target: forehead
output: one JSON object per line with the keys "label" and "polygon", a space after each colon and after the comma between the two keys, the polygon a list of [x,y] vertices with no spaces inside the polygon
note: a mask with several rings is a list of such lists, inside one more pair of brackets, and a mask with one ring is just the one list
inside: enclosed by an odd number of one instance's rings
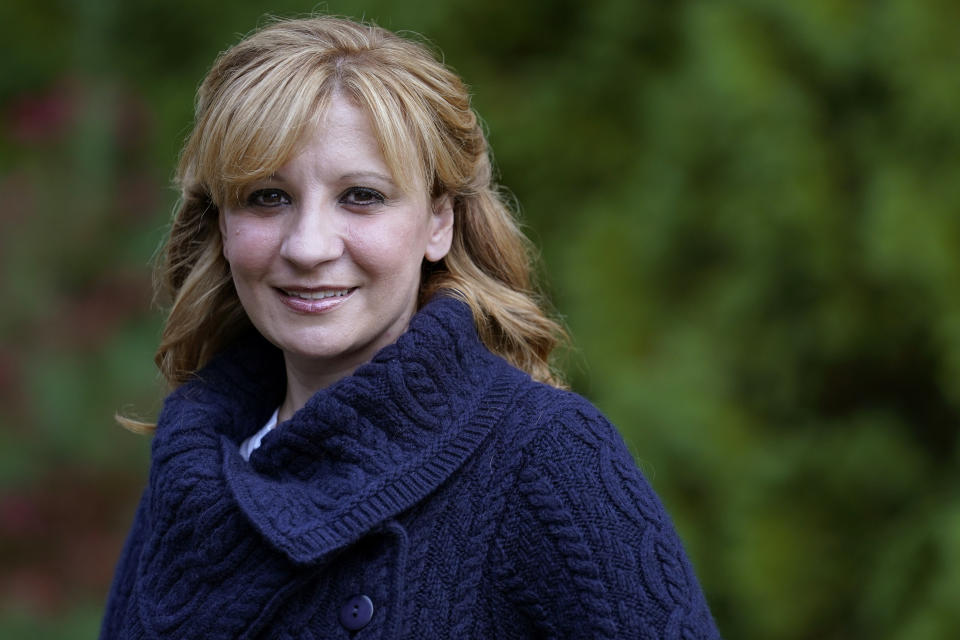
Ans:
{"label": "forehead", "polygon": [[[243,140],[243,135],[227,136],[220,159],[234,157],[235,163],[231,166],[221,166],[220,181],[228,200],[240,201],[242,191],[253,182],[279,172],[303,153],[316,154],[324,151],[325,156],[314,159],[331,165],[348,160],[355,163],[361,161],[380,173],[387,174],[392,182],[408,193],[424,191],[426,182],[422,159],[412,133],[403,118],[386,116],[367,104],[364,95],[353,96],[341,87],[335,87],[309,100],[307,105],[304,100],[288,102],[288,112],[269,119],[253,118],[248,123],[234,122],[237,128],[256,128],[257,139]],[[230,152],[231,138],[245,143],[246,150]]]}
{"label": "forehead", "polygon": [[[295,154],[279,171],[285,174],[291,168],[329,178],[337,178],[349,175],[371,174],[389,182],[397,182],[389,167],[381,147],[381,143],[366,112],[357,104],[341,95],[335,95],[311,129],[304,131],[303,139]],[[414,185],[422,190],[422,185]]]}
{"label": "forehead", "polygon": [[318,114],[307,133],[308,144],[320,139],[329,144],[337,144],[345,154],[354,151],[371,157],[382,163],[386,163],[382,142],[367,111],[355,101],[345,96],[339,91],[333,94]]}

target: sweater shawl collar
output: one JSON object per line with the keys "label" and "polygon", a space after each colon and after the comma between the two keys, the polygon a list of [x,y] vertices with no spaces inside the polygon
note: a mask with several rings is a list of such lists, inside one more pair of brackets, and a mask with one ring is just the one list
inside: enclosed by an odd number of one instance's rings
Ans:
{"label": "sweater shawl collar", "polygon": [[407,332],[352,375],[315,394],[299,412],[268,434],[247,462],[239,456],[238,443],[258,429],[281,401],[284,389],[283,362],[278,350],[258,336],[219,356],[166,400],[154,441],[151,477],[155,534],[164,538],[163,527],[185,526],[171,515],[182,511],[184,502],[198,503],[190,511],[209,505],[211,517],[192,516],[193,535],[211,545],[230,539],[221,528],[235,516],[221,511],[236,509],[269,544],[297,565],[314,564],[428,496],[459,468],[502,417],[514,390],[525,375],[488,351],[477,336],[469,307],[453,298],[436,297],[413,317]]}

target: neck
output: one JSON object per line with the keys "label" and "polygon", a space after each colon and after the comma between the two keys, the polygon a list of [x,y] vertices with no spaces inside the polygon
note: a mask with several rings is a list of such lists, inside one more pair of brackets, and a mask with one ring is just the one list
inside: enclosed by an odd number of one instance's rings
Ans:
{"label": "neck", "polygon": [[279,409],[278,418],[280,422],[290,419],[296,411],[303,407],[316,392],[329,386],[341,379],[350,375],[361,363],[348,362],[337,368],[304,366],[304,363],[296,362],[287,355],[285,361],[286,376],[287,382],[285,397]]}

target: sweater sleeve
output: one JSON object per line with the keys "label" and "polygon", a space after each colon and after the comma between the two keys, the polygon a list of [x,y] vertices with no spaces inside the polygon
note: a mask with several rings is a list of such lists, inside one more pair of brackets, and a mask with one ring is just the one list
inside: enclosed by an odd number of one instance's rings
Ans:
{"label": "sweater sleeve", "polygon": [[148,520],[149,489],[141,498],[134,520],[116,567],[101,626],[100,636],[101,640],[112,640],[126,636],[124,628],[130,626],[129,615],[134,604],[132,599],[141,552],[149,531]]}
{"label": "sweater sleeve", "polygon": [[537,429],[537,433],[523,448],[523,453],[497,541],[498,577],[502,591],[532,626],[539,638],[579,638],[715,639],[720,637],[694,573],[667,513],[632,459],[616,429],[585,400],[580,405],[560,412],[557,418]]}

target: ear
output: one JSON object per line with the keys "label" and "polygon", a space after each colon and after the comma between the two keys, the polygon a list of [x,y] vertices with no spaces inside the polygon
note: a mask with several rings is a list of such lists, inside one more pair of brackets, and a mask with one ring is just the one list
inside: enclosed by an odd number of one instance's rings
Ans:
{"label": "ear", "polygon": [[437,262],[446,256],[450,249],[452,241],[454,217],[451,195],[446,194],[434,200],[430,223],[430,233],[425,252],[425,258],[431,262]]}

